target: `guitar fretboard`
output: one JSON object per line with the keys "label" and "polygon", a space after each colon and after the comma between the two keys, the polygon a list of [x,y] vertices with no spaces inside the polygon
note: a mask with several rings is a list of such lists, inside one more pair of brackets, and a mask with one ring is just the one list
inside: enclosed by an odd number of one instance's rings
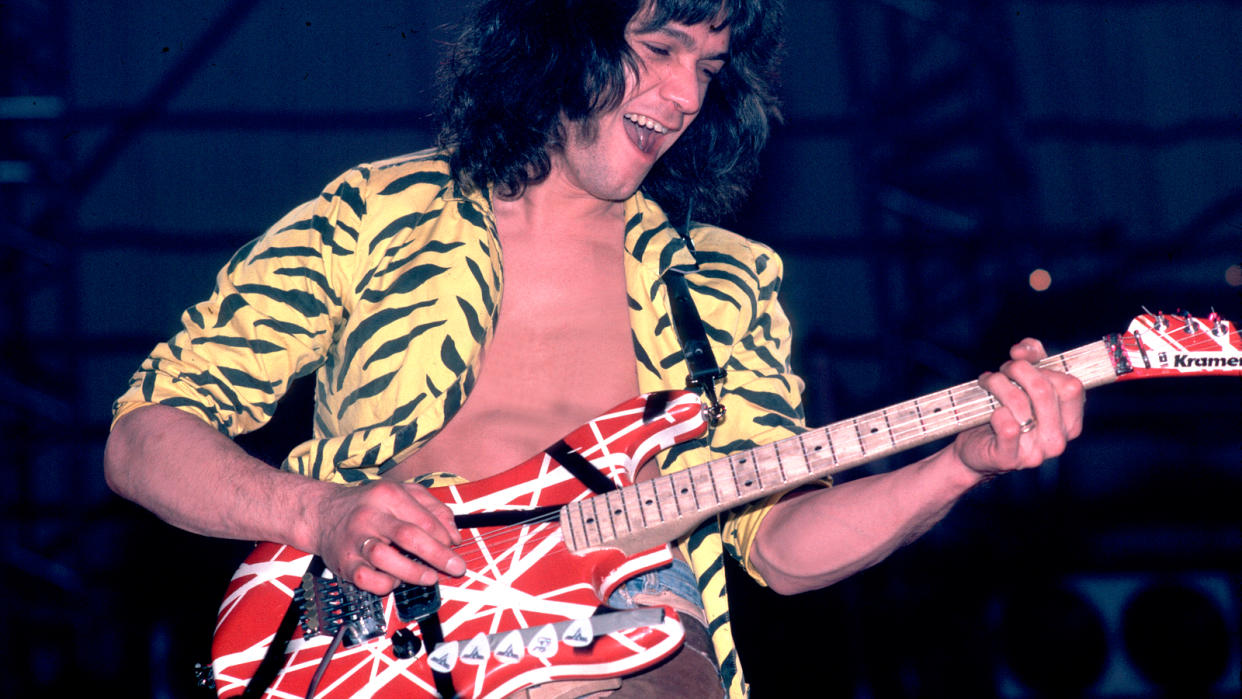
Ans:
{"label": "guitar fretboard", "polygon": [[[631,554],[670,541],[711,515],[771,495],[778,494],[886,456],[946,437],[987,422],[999,403],[975,380],[895,405],[679,471],[566,505],[560,514],[567,546],[574,551],[607,545]],[[1041,361],[1040,366],[1074,375],[1089,389],[1118,379],[1106,342],[1099,341]]]}

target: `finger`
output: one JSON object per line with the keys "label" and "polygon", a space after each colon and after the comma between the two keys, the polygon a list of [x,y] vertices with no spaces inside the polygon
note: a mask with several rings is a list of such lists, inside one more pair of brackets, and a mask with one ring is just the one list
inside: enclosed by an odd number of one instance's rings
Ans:
{"label": "finger", "polygon": [[368,510],[375,519],[370,529],[363,530],[368,534],[379,535],[390,541],[394,540],[396,527],[403,523],[413,524],[445,545],[452,545],[459,537],[454,527],[446,525],[445,521],[451,521],[451,513],[445,505],[420,486],[383,480],[368,484],[369,492],[365,493],[370,503]]}
{"label": "finger", "polygon": [[[1000,404],[994,415],[999,412],[1001,419],[998,425],[994,420],[994,428],[998,428],[998,435],[1010,436],[1013,431],[1019,433],[1023,425],[1031,425],[1030,420],[1037,418],[1029,396],[1023,387],[1012,375],[1016,362],[1010,362],[1003,366],[1001,371],[986,373],[980,377],[979,382],[995,399]],[[1020,362],[1028,367],[1029,363]],[[1014,430],[1010,430],[1010,421]]]}
{"label": "finger", "polygon": [[400,582],[400,580],[371,565],[364,563],[356,568],[352,576],[347,577],[356,587],[376,595],[385,595],[393,591]]}
{"label": "finger", "polygon": [[1034,338],[1025,338],[1010,348],[1010,359],[1027,361],[1034,364],[1048,356],[1041,341]]}
{"label": "finger", "polygon": [[1080,380],[1075,377],[1060,372],[1050,371],[1047,377],[1053,387],[1059,402],[1059,408],[1061,419],[1061,427],[1067,439],[1072,439],[1081,435],[1083,426],[1086,394],[1086,390]]}
{"label": "finger", "polygon": [[406,491],[435,518],[448,536],[448,543],[461,544],[461,536],[456,526],[453,513],[450,508],[432,494],[429,490],[424,487],[412,484],[405,484]]}
{"label": "finger", "polygon": [[401,553],[435,569],[455,577],[464,574],[466,567],[465,561],[452,548],[415,525],[403,523],[392,540],[392,545]]}
{"label": "finger", "polygon": [[378,544],[370,549],[368,561],[374,567],[408,582],[425,585],[434,584],[440,572],[457,578],[466,572],[465,561],[452,550],[411,525],[403,525],[399,534],[390,543]]}

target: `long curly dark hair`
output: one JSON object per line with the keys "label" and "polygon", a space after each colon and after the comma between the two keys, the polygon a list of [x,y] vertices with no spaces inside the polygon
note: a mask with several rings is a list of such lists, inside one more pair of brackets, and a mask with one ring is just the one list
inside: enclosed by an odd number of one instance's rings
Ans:
{"label": "long curly dark hair", "polygon": [[708,89],[700,114],[673,147],[658,161],[643,184],[643,190],[673,216],[683,215],[692,201],[696,220],[717,221],[735,211],[747,194],[772,122],[781,118],[773,85],[781,50],[779,0],[485,0],[444,62],[439,76],[443,115],[439,144],[450,151],[455,178],[465,187],[494,186],[501,197],[519,196],[527,185],[543,181],[550,169],[548,150],[563,142],[561,114],[571,121],[586,125],[594,115],[616,107],[624,98],[626,71],[637,72],[637,61],[625,39],[625,27],[639,11],[651,10],[650,27],[672,22],[693,25],[708,21],[731,28],[729,59]]}

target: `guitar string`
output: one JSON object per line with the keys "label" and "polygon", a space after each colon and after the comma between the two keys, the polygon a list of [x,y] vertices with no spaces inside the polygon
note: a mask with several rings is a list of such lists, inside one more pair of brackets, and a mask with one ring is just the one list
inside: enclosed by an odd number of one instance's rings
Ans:
{"label": "guitar string", "polygon": [[[976,417],[989,414],[995,410],[997,404],[994,398],[976,382],[970,382],[901,405],[912,405],[943,394],[975,392],[981,394],[980,398],[957,404],[947,420],[940,418],[945,426],[966,422]],[[521,527],[545,522],[560,516],[558,512],[499,528],[480,536],[472,537],[462,543],[462,548],[470,544],[500,543],[507,544],[521,536]],[[887,431],[893,434],[894,441],[905,439],[910,434],[922,435],[941,426],[925,427],[926,419],[916,418],[904,423],[896,423]],[[836,423],[817,430],[826,433],[834,428],[851,427],[857,421],[881,415],[883,411],[877,411],[842,423]],[[1048,361],[1049,365],[1059,363],[1063,356],[1068,362],[1090,353],[1100,351],[1097,346],[1084,351],[1072,351]],[[1101,369],[1097,375],[1082,378],[1096,378],[1112,373],[1111,365],[1105,366],[1107,362],[1095,362],[1089,369]],[[706,463],[699,467],[713,467],[724,461],[730,461],[730,456]],[[764,450],[775,451],[775,444],[767,444],[750,451]],[[480,553],[474,555],[468,564],[488,557]],[[718,500],[720,496],[700,491],[700,495],[714,497]],[[626,525],[625,530],[634,529]],[[914,430],[906,430],[913,425]],[[503,537],[511,537],[500,541]]]}
{"label": "guitar string", "polygon": [[[887,430],[895,443],[907,439],[913,434],[921,437],[931,431],[993,413],[997,405],[996,400],[981,387],[977,381],[950,388],[924,398],[906,402],[887,410],[893,410],[905,406],[916,406],[920,402],[942,394],[948,396],[953,393],[983,392],[981,398],[956,405],[948,420],[940,420],[943,424],[928,428],[926,417],[913,419],[903,423],[896,423]],[[1080,379],[1086,381],[1109,378],[1115,374],[1110,361],[1094,361],[1079,369]],[[551,520],[559,515],[549,515],[499,529],[483,536],[473,537],[470,541],[485,542],[511,534],[519,534],[522,526]],[[1100,342],[1045,360],[1040,366],[1054,366],[1063,360],[1070,362],[1101,350]],[[836,423],[818,430],[830,435],[832,428],[849,427],[864,419],[881,417],[885,411],[876,411],[842,423]],[[731,461],[731,456],[701,465],[707,467],[714,467],[722,461]],[[770,444],[755,448],[775,452],[775,444]],[[1236,336],[1238,332],[1230,332],[1230,336]],[[705,498],[709,493],[700,491]]]}
{"label": "guitar string", "polygon": [[[930,432],[991,414],[999,405],[994,397],[975,380],[887,408],[813,430],[791,438],[797,439],[815,432],[824,433],[831,440],[833,430],[851,427],[866,419],[877,419],[904,407],[916,408],[918,404],[941,396],[949,397],[955,392],[959,394],[982,392],[982,396],[954,406],[954,410],[945,416],[917,416],[909,420],[891,425],[885,430],[894,442],[920,437]],[[559,511],[502,527],[482,535],[469,538],[453,549],[463,548],[472,543],[479,545],[498,543],[497,538],[512,537],[503,544],[520,539],[522,527],[548,522],[559,517]],[[1086,383],[1116,376],[1111,361],[1097,359],[1077,367],[1071,366],[1070,372]],[[1041,361],[1040,367],[1058,366],[1063,361],[1072,365],[1075,361],[1105,351],[1101,343],[1097,342]],[[713,468],[726,461],[733,469],[734,454],[692,468]],[[749,451],[756,454],[760,450],[776,453],[778,442],[757,447]],[[696,495],[719,499],[719,495],[696,488]],[[1239,336],[1238,330],[1230,330],[1225,339],[1231,340]],[[817,460],[808,458],[807,462],[831,461],[842,463],[830,457]],[[468,565],[488,557],[479,552]],[[928,428],[928,420],[941,423]],[[668,475],[661,478],[672,478]]]}

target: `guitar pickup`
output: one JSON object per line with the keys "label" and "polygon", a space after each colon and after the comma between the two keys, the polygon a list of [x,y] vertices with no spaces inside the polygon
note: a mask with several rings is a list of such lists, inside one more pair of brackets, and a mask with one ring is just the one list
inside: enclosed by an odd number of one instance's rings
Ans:
{"label": "guitar pickup", "polygon": [[409,584],[401,584],[393,593],[394,600],[398,616],[401,621],[407,624],[422,620],[439,610],[441,603],[437,585],[426,586]]}

